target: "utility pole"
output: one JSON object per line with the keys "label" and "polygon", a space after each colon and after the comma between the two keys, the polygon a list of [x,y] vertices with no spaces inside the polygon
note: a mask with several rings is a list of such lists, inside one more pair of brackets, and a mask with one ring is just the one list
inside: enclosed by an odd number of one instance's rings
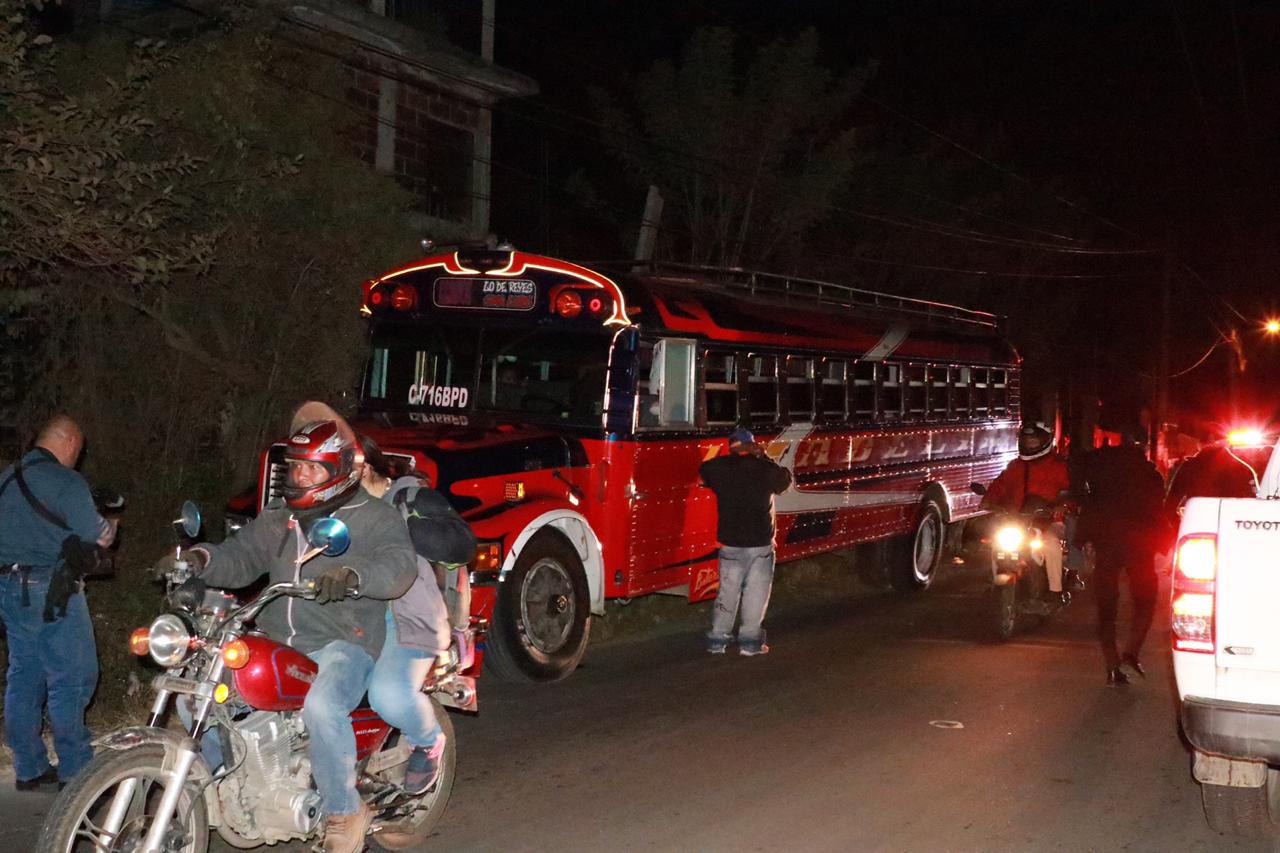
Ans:
{"label": "utility pole", "polygon": [[653,253],[664,204],[663,198],[657,186],[650,185],[637,241],[634,259],[638,261],[647,261],[652,260]]}
{"label": "utility pole", "polygon": [[[486,103],[479,107],[479,119],[473,146],[473,183],[472,228],[481,239],[488,233],[490,226],[492,179],[492,106]],[[481,60],[488,64],[494,64],[495,0],[482,0],[481,41]]]}
{"label": "utility pole", "polygon": [[1164,427],[1169,418],[1170,347],[1171,329],[1172,278],[1173,270],[1171,252],[1164,252],[1164,272],[1162,285],[1160,347],[1157,374],[1157,386],[1154,424],[1151,438],[1151,459],[1158,467],[1162,467],[1167,458],[1164,437]]}

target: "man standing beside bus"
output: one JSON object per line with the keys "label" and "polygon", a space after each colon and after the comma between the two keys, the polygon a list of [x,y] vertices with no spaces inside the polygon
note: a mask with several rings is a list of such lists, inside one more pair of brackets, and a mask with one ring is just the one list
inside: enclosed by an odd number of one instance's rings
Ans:
{"label": "man standing beside bus", "polygon": [[701,481],[716,494],[718,513],[719,585],[706,646],[711,654],[723,654],[733,639],[733,628],[741,612],[741,621],[737,634],[740,655],[751,656],[769,653],[762,622],[769,602],[774,570],[774,496],[790,488],[792,473],[768,458],[750,431],[738,427],[729,436],[729,455],[714,458],[702,464],[700,471]]}

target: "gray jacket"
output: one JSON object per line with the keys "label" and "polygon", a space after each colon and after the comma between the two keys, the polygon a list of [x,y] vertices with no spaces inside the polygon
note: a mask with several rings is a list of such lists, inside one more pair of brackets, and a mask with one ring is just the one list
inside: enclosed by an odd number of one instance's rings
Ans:
{"label": "gray jacket", "polygon": [[[432,565],[423,557],[415,554],[417,575],[409,590],[403,596],[392,601],[390,607],[396,631],[396,640],[401,645],[439,656],[447,652],[451,641],[451,632],[447,608],[440,590]],[[397,492],[424,487],[417,477],[405,476],[393,481],[383,498],[389,504],[393,502]],[[395,510],[398,516],[404,517],[401,510]]]}
{"label": "gray jacket", "polygon": [[402,597],[417,576],[415,557],[404,521],[395,509],[360,489],[352,499],[331,514],[349,526],[352,544],[344,554],[332,558],[320,554],[298,568],[295,560],[307,548],[299,526],[286,507],[268,508],[222,544],[197,546],[210,556],[201,578],[212,586],[234,589],[244,587],[269,572],[270,582],[298,582],[315,577],[334,566],[348,566],[358,574],[360,597],[324,604],[296,597],[283,598],[269,604],[257,618],[257,625],[272,638],[309,654],[336,640],[346,640],[362,647],[376,660],[385,640],[387,600]]}

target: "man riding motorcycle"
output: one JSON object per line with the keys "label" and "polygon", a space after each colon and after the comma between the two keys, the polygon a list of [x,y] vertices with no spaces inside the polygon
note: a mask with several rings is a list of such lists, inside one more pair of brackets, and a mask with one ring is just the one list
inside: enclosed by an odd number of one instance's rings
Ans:
{"label": "man riding motorcycle", "polygon": [[[1054,452],[1055,442],[1051,432],[1039,426],[1026,426],[1020,430],[1018,440],[1018,455],[990,485],[981,503],[982,507],[1013,513],[1030,513],[1059,505],[1071,487],[1066,461]],[[1051,604],[1062,604],[1064,583],[1063,541],[1066,533],[1064,523],[1056,520],[1043,526],[1042,535],[1045,544],[1042,553],[1048,584],[1045,600]]]}
{"label": "man riding motorcycle", "polygon": [[[327,407],[309,404],[298,411],[286,453],[289,469],[284,505],[273,504],[222,544],[199,544],[182,553],[204,583],[225,588],[242,588],[269,571],[271,583],[313,581],[318,594],[313,601],[289,596],[271,603],[258,615],[257,624],[267,635],[308,655],[320,666],[303,705],[312,773],[326,816],[324,850],[328,853],[355,853],[362,848],[372,815],[356,791],[356,744],[349,716],[364,695],[374,663],[384,643],[388,600],[403,596],[418,574],[407,526],[394,507],[369,495],[360,485],[361,453],[352,429]],[[339,557],[320,555],[300,565],[310,526],[327,515],[341,519],[351,531],[351,547]],[[318,412],[332,418],[309,420]]]}

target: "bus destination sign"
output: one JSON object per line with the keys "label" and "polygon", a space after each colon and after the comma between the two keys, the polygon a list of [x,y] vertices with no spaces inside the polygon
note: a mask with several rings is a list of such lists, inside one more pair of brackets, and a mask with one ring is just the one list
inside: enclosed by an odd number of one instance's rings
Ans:
{"label": "bus destination sign", "polygon": [[475,277],[436,278],[434,286],[434,302],[437,307],[527,311],[535,308],[536,294],[536,283],[526,279],[507,279]]}

